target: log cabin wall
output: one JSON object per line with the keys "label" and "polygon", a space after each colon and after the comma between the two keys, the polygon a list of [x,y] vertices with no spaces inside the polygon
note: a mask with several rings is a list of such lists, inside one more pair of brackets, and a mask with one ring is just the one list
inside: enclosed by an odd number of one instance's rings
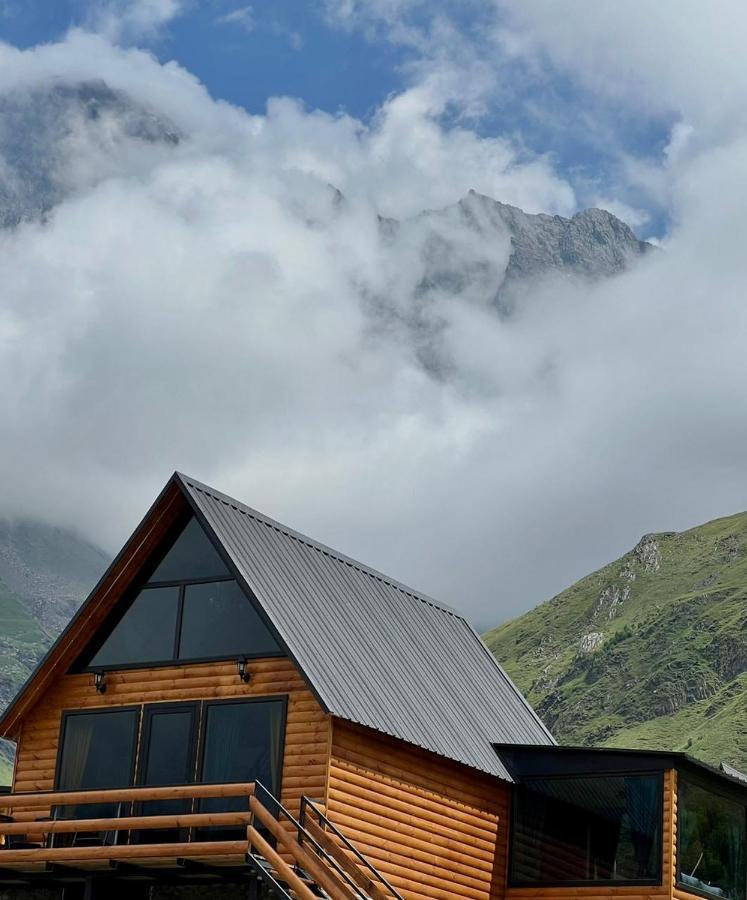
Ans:
{"label": "log cabin wall", "polygon": [[[96,693],[90,673],[60,676],[23,721],[18,743],[13,792],[32,792],[53,790],[62,715],[64,710],[106,708],[178,701],[287,696],[288,701],[280,801],[297,816],[302,793],[322,801],[325,797],[330,733],[330,721],[292,663],[286,658],[253,659],[249,662],[250,682],[245,684],[238,678],[235,661],[152,668],[111,671],[106,676],[106,694]],[[19,808],[14,816],[19,820],[38,818],[41,814],[38,809],[26,812]]]}
{"label": "log cabin wall", "polygon": [[[676,771],[668,770],[664,775],[663,818],[662,844],[663,850],[662,885],[630,886],[607,886],[601,883],[580,887],[556,887],[552,886],[524,888],[508,887],[506,891],[506,900],[536,900],[540,898],[547,900],[598,900],[618,897],[630,900],[671,900],[673,894],[675,878],[676,812]],[[700,899],[674,893],[683,900],[698,900]]]}
{"label": "log cabin wall", "polygon": [[328,816],[408,900],[490,900],[503,897],[505,884],[509,785],[500,780],[370,730],[334,719],[327,800]]}

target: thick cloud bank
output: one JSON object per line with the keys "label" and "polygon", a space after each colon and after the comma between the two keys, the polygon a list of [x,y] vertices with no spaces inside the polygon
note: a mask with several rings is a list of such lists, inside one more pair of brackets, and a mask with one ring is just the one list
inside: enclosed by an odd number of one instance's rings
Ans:
{"label": "thick cloud bank", "polygon": [[[428,281],[434,225],[418,212],[453,204],[471,188],[531,211],[573,212],[575,197],[545,159],[519,154],[510,143],[439,123],[449,94],[429,77],[383,105],[372,124],[306,111],[290,99],[271,100],[266,116],[254,117],[212,99],[186,71],[81,32],[64,42],[24,52],[0,46],[1,99],[30,138],[0,131],[3,184],[18,223],[0,233],[0,340],[2,511],[77,525],[114,550],[173,469],[180,468],[465,610],[482,627],[528,607],[629,546],[643,530],[676,528],[744,507],[747,386],[744,228],[746,137],[742,132],[694,157],[672,177],[679,223],[665,248],[627,274],[591,288],[565,282],[537,287],[511,318],[499,317],[492,302],[508,261],[509,242],[484,243],[439,219],[457,278]],[[30,152],[41,162],[31,181],[18,166]],[[394,238],[381,216],[407,220]]]}

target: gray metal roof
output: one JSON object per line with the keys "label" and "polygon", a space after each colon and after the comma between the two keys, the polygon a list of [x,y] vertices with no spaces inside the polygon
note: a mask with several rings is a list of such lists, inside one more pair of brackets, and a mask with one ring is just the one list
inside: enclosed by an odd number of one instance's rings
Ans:
{"label": "gray metal roof", "polygon": [[553,744],[553,738],[466,619],[454,611],[186,476],[177,475],[199,517],[207,524],[256,598],[325,709],[333,715],[368,727],[511,781],[510,775],[493,748],[492,743]]}

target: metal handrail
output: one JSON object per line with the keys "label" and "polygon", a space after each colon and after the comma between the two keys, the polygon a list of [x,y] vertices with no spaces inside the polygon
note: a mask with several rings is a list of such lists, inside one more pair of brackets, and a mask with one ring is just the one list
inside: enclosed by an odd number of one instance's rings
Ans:
{"label": "metal handrail", "polygon": [[[288,819],[297,831],[299,845],[307,842],[313,847],[317,854],[327,862],[355,894],[363,900],[368,900],[368,896],[363,891],[340,865],[334,857],[325,850],[308,831],[304,826],[301,821],[296,819],[261,782],[255,781],[255,797],[261,791],[270,799],[273,805],[277,807],[278,811]],[[301,804],[301,810],[303,816],[303,801],[306,797],[302,797]],[[401,895],[396,895],[402,900]]]}
{"label": "metal handrail", "polygon": [[383,884],[396,900],[404,900],[403,896],[396,890],[379,870],[375,868],[372,864],[318,807],[315,802],[305,795],[301,797],[300,814],[301,828],[305,825],[307,809],[311,809],[317,816],[321,824],[333,833],[342,843],[370,873]]}
{"label": "metal handrail", "polygon": [[259,879],[269,882],[279,895],[286,900],[293,900],[292,896],[288,893],[280,882],[274,876],[271,870],[260,863],[250,852],[247,856],[253,867],[255,874]]}

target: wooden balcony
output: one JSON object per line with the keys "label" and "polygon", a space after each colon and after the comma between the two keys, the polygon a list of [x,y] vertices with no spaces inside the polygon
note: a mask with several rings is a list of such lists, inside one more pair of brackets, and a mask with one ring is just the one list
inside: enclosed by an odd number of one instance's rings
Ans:
{"label": "wooden balcony", "polygon": [[[184,870],[184,861],[215,867],[245,866],[249,846],[247,832],[254,816],[249,805],[256,789],[254,783],[238,784],[149,787],[109,790],[12,794],[0,798],[3,814],[0,824],[0,880],[10,881],[13,875],[48,874],[64,866],[92,872],[126,864]],[[214,798],[240,798],[245,801],[245,810],[226,812],[194,812],[170,815],[131,814],[149,801],[194,801]],[[214,840],[194,839],[202,830],[228,826],[240,830],[244,836],[238,840]],[[183,841],[165,843],[135,842],[143,833],[154,830],[178,831],[186,835]],[[92,818],[81,815],[80,808],[91,804],[115,806],[123,814],[105,818]],[[76,818],[65,817],[65,809],[75,808]]]}
{"label": "wooden balcony", "polygon": [[[86,892],[85,896],[106,896],[106,884],[114,880],[157,882],[220,880],[244,881],[265,886],[262,895],[290,900],[403,900],[399,893],[328,819],[321,808],[305,796],[301,803],[301,820],[297,820],[259,783],[146,787],[109,790],[12,794],[2,797],[3,814],[0,821],[0,884],[54,884],[96,881],[104,892]],[[239,798],[246,809],[227,812],[189,812],[167,815],[143,815],[143,804],[155,801],[197,801],[217,798]],[[101,804],[115,806],[120,814],[106,817],[82,817],[78,808]],[[175,842],[145,842],[144,833],[155,831],[177,832],[185,838]],[[221,840],[219,831],[212,831],[211,840],[204,839],[209,829],[229,828],[241,834],[240,839]]]}

